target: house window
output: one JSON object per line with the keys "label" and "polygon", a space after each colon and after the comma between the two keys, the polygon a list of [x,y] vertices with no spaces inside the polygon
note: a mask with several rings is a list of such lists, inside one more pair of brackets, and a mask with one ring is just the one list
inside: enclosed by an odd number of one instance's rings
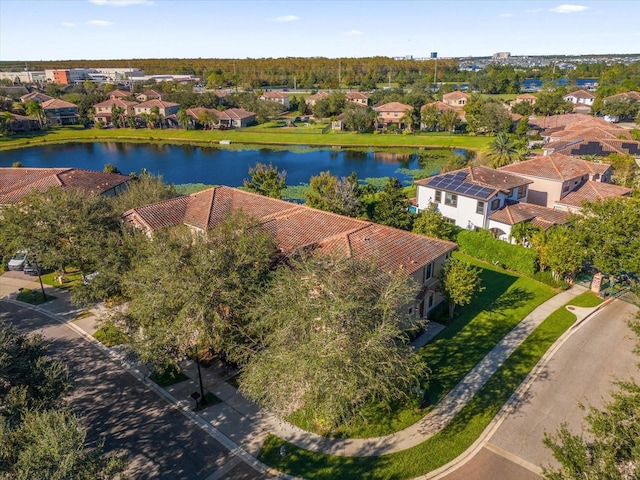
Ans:
{"label": "house window", "polygon": [[430,279],[432,278],[433,272],[433,261],[425,266],[425,276],[424,280],[425,282]]}
{"label": "house window", "polygon": [[514,192],[514,189],[509,189],[508,193],[508,197],[512,197]]}
{"label": "house window", "polygon": [[484,210],[485,204],[483,201],[477,201],[477,204],[476,213],[481,215],[484,214]]}
{"label": "house window", "polygon": [[455,208],[456,206],[457,208],[457,195],[455,194],[450,193],[446,192],[445,195],[445,205],[451,206]]}
{"label": "house window", "polygon": [[496,198],[497,199],[492,200],[491,204],[491,208],[492,210],[496,210],[500,208],[500,199]]}
{"label": "house window", "polygon": [[441,203],[442,199],[441,200],[442,192],[437,190],[435,192],[435,203]]}
{"label": "house window", "polygon": [[569,183],[565,183],[564,185],[563,183],[563,192],[567,192],[568,191],[570,187]]}
{"label": "house window", "polygon": [[520,199],[525,197],[526,193],[526,186],[519,186],[518,189],[517,198]]}

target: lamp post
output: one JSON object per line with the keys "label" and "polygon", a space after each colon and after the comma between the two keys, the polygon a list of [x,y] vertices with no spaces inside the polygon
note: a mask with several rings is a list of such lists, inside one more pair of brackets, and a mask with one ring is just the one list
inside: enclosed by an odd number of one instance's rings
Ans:
{"label": "lamp post", "polygon": [[[198,348],[196,345],[194,348],[195,354],[195,358],[197,367],[198,375],[200,390],[200,406],[203,406],[207,404],[206,397],[204,392],[202,378],[201,373],[201,369],[199,359]],[[196,398],[196,402],[198,401]]]}
{"label": "lamp post", "polygon": [[41,273],[40,268],[37,261],[37,256],[35,255],[34,254],[33,259],[34,263],[36,267],[36,272],[37,272],[43,298],[43,303],[46,302],[46,296],[41,277]]}

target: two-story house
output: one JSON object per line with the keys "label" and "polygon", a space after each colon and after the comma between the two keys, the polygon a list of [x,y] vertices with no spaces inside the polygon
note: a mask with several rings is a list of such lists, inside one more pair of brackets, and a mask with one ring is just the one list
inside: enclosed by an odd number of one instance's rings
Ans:
{"label": "two-story house", "polygon": [[316,93],[309,96],[305,98],[305,102],[306,106],[313,108],[318,100],[324,99],[329,97],[330,95],[328,92],[324,91],[320,91]]}
{"label": "two-story house", "polygon": [[[418,212],[427,209],[430,205],[435,204],[442,215],[459,227],[466,229],[495,229],[489,219],[492,214],[513,203],[526,201],[528,196],[528,187],[533,181],[513,174],[497,170],[484,166],[473,166],[423,179],[416,181],[417,187],[417,206]],[[508,240],[508,232],[495,232],[499,238]]]}
{"label": "two-story house", "polygon": [[439,273],[444,263],[456,247],[455,243],[427,237],[362,220],[339,215],[223,186],[133,209],[125,213],[122,218],[152,235],[155,230],[170,226],[186,225],[195,233],[206,234],[207,230],[214,227],[233,211],[241,211],[257,219],[261,228],[273,234],[279,251],[285,256],[303,249],[327,254],[336,253],[358,259],[369,259],[376,262],[377,266],[387,272],[401,271],[412,278],[422,287],[408,313],[427,319],[429,312],[443,299],[437,287]]}
{"label": "two-story house", "polygon": [[133,106],[134,112],[137,116],[150,113],[154,107],[158,108],[160,114],[165,117],[175,114],[179,111],[180,107],[178,103],[169,102],[157,99],[152,99]]}
{"label": "two-story house", "polygon": [[30,93],[20,96],[20,100],[22,103],[26,103],[30,101],[34,101],[40,104],[46,101],[51,100],[54,98],[44,93],[35,91]]}
{"label": "two-story house", "polygon": [[109,99],[123,99],[129,97],[134,97],[133,93],[125,91],[120,89],[116,89],[109,92],[107,95]]}
{"label": "two-story house", "polygon": [[78,121],[78,106],[72,103],[56,98],[40,103],[48,120],[53,125],[67,125],[76,124]]}
{"label": "two-story house", "polygon": [[537,156],[531,159],[501,167],[500,171],[511,173],[530,180],[528,202],[554,209],[570,211],[579,211],[582,201],[587,200],[593,201],[606,198],[628,195],[631,189],[611,184],[612,167],[608,164],[591,162],[570,156],[555,153],[547,156]]}
{"label": "two-story house", "polygon": [[456,91],[444,94],[443,93],[442,102],[458,110],[463,110],[469,99],[470,95],[460,91]]}
{"label": "two-story house", "polygon": [[105,101],[98,103],[93,106],[94,110],[94,120],[105,125],[112,125],[112,112],[115,107],[119,108],[123,110],[125,116],[135,116],[134,106],[139,104],[136,102],[124,100],[116,97],[113,97]]}
{"label": "two-story house", "polygon": [[368,106],[370,102],[370,97],[368,94],[361,92],[346,92],[345,95],[347,102],[356,104],[364,106]]}
{"label": "two-story house", "polygon": [[260,100],[277,102],[283,105],[288,109],[290,106],[290,102],[289,95],[283,92],[269,91],[265,91],[259,98]]}
{"label": "two-story house", "polygon": [[390,102],[374,107],[374,109],[377,115],[377,125],[378,129],[383,129],[395,124],[401,129],[403,129],[411,126],[407,119],[407,113],[409,114],[413,111],[413,107],[399,102]]}
{"label": "two-story house", "polygon": [[151,89],[135,95],[135,98],[140,102],[146,102],[150,100],[156,99],[161,100],[162,98],[162,93],[155,90]]}
{"label": "two-story house", "polygon": [[575,105],[579,104],[584,105],[591,107],[595,101],[596,95],[590,92],[581,89],[567,94],[562,98],[566,101],[569,101]]}

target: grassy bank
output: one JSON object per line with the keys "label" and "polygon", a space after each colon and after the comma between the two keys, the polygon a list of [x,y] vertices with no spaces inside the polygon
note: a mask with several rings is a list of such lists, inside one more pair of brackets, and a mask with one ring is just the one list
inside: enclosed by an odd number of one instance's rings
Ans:
{"label": "grassy bank", "polygon": [[210,145],[219,145],[220,140],[227,140],[236,143],[264,145],[302,145],[344,147],[403,147],[414,148],[429,147],[462,148],[474,150],[483,149],[493,139],[489,137],[458,135],[442,133],[417,133],[409,135],[379,134],[362,134],[351,132],[328,132],[323,134],[314,129],[306,130],[302,127],[282,127],[266,128],[259,126],[236,130],[212,131],[168,129],[87,129],[77,126],[56,127],[43,131],[0,138],[0,150],[72,142],[130,142],[151,143],[156,142],[177,144]]}
{"label": "grassy bank", "polygon": [[[430,472],[453,460],[470,446],[480,435],[544,354],[563,333],[573,325],[576,317],[562,306],[544,321],[513,353],[447,427],[430,439],[416,446],[401,452],[375,457],[343,457],[320,454],[298,448],[271,434],[264,443],[260,460],[283,472],[314,480],[342,478],[383,479],[397,480],[411,478]],[[567,304],[589,307],[599,304],[601,300],[588,291]],[[279,452],[284,444],[288,455],[282,457]]]}

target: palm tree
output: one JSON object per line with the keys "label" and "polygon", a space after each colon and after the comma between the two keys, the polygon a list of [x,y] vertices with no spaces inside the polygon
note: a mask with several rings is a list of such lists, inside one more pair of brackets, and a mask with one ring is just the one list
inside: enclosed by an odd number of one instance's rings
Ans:
{"label": "palm tree", "polygon": [[43,120],[45,116],[45,113],[42,105],[34,100],[29,100],[26,104],[25,110],[28,116],[35,117],[38,121],[41,129],[43,126]]}
{"label": "palm tree", "polygon": [[400,119],[401,124],[404,124],[405,126],[404,128],[409,130],[411,132],[414,121],[413,117],[412,112],[411,110],[406,110],[403,115]]}
{"label": "palm tree", "polygon": [[187,130],[189,125],[189,116],[186,111],[186,110],[182,108],[178,111],[177,116],[177,121],[181,128]]}
{"label": "palm tree", "polygon": [[440,126],[444,129],[450,133],[454,133],[456,126],[459,122],[459,119],[456,110],[446,110],[439,114],[437,120],[438,126]]}
{"label": "palm tree", "polygon": [[490,159],[492,168],[497,168],[508,165],[516,161],[522,160],[526,156],[526,152],[519,143],[507,134],[503,132],[499,132],[496,136],[495,140],[489,144],[489,151],[487,155]]}
{"label": "palm tree", "polygon": [[0,129],[1,133],[5,133],[9,134],[12,130],[11,124],[12,122],[12,117],[11,112],[7,111],[4,111],[0,116]]}

